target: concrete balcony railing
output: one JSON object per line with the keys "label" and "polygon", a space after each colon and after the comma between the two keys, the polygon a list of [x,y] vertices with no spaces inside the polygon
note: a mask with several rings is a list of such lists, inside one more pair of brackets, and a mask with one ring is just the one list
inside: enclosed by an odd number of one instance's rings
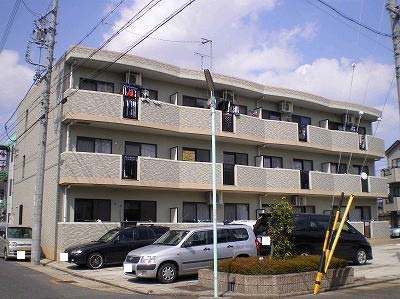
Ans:
{"label": "concrete balcony railing", "polygon": [[389,183],[400,182],[400,168],[396,167],[397,168],[387,168],[383,170],[382,171],[382,177],[384,177],[387,179],[387,183]]}
{"label": "concrete balcony railing", "polygon": [[[201,108],[181,106],[160,101],[138,99],[134,119],[123,118],[123,96],[116,94],[72,89],[68,89],[64,95],[68,99],[64,106],[64,117],[66,118],[86,121],[120,123],[124,125],[132,125],[181,133],[204,135],[209,135],[211,131],[210,110]],[[227,126],[231,128],[231,132],[222,131],[223,117],[221,111],[216,111],[216,129],[217,135],[226,138],[234,138],[261,144],[270,143],[303,147],[319,150],[350,152],[357,154],[367,154],[372,157],[384,157],[384,147],[383,140],[369,135],[365,136],[365,149],[360,149],[359,137],[356,133],[332,130],[313,126],[307,126],[307,142],[299,142],[299,135],[298,124],[284,121],[266,120],[251,116],[243,115],[230,117],[232,123]]]}
{"label": "concrete balcony railing", "polygon": [[337,194],[343,192],[346,194],[353,193],[358,193],[362,192],[361,177],[358,175],[336,174],[322,172],[310,171],[310,189],[318,191]]}
{"label": "concrete balcony railing", "polygon": [[253,190],[258,190],[263,193],[267,191],[271,192],[294,193],[299,192],[300,188],[300,171],[298,170],[277,168],[265,168],[249,166],[235,165],[235,185],[242,189]]}
{"label": "concrete balcony railing", "polygon": [[389,192],[388,183],[386,178],[373,176],[369,176],[368,179],[368,192],[372,194],[376,194],[377,197],[387,197]]}
{"label": "concrete balcony railing", "polygon": [[[111,154],[86,153],[78,152],[65,152],[61,154],[62,163],[61,168],[60,183],[65,184],[90,184],[113,185],[126,185],[171,188],[181,188],[205,190],[211,189],[212,174],[211,163],[183,161],[143,157],[139,157],[134,161],[134,178],[127,179],[123,179],[123,156]],[[222,165],[217,163],[216,174],[217,172],[217,184],[220,185],[222,181]]]}

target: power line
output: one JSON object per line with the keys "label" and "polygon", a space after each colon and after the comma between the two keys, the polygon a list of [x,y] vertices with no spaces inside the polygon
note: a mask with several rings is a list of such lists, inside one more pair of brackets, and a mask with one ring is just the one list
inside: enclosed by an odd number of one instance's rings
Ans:
{"label": "power line", "polygon": [[[130,46],[114,60],[104,67],[97,70],[93,72],[89,79],[94,79],[118,61],[125,56],[134,48],[140,44],[152,34],[168,22],[187,7],[197,0],[190,0],[182,6],[176,10],[170,15],[157,25],[150,30],[145,35],[135,42]],[[24,134],[40,121],[38,118],[34,123],[32,123],[30,127],[25,130],[21,135],[17,137],[17,140],[21,138]],[[63,104],[63,101],[59,101],[59,102],[49,109],[48,113],[52,112],[55,109],[61,104]],[[79,91],[76,90],[67,96],[71,96]]]}
{"label": "power line", "polygon": [[373,38],[369,35],[363,32],[361,32],[357,29],[352,26],[347,22],[343,21],[344,20],[340,18],[326,10],[319,6],[315,4],[309,0],[305,0],[306,2],[315,8],[327,14],[336,20],[340,22],[350,28],[356,31],[362,35],[380,46],[388,51],[393,52],[393,49],[392,49],[385,45],[379,42],[375,39]]}
{"label": "power line", "polygon": [[21,0],[16,0],[12,10],[10,14],[10,16],[5,29],[1,38],[0,43],[0,54],[1,54],[7,41],[8,37],[10,32],[15,18],[18,11],[19,7],[21,3]]}
{"label": "power line", "polygon": [[[71,48],[69,49],[65,55],[67,55],[86,40],[100,25],[104,23],[104,21],[118,9],[126,0],[120,0],[119,3],[104,16],[81,40]],[[32,83],[25,95],[16,108],[10,117],[5,123],[6,136],[7,134],[8,136],[7,128],[8,127],[6,127],[8,123],[15,114],[23,101],[24,101],[30,91],[34,85],[34,83]],[[27,109],[31,109],[34,103],[39,99],[40,99],[40,95],[39,97],[35,99]],[[13,125],[19,120],[17,120],[9,126],[9,128],[13,127]],[[39,103],[38,103],[33,109],[37,107]],[[23,117],[22,116],[20,121],[22,121]]]}
{"label": "power line", "polygon": [[22,3],[26,10],[30,13],[35,17],[39,17],[41,14],[32,10],[26,3],[24,0],[22,0]]}
{"label": "power line", "polygon": [[315,0],[317,1],[324,5],[345,19],[358,25],[376,34],[387,37],[392,37],[392,35],[390,34],[384,33],[369,26],[364,24],[357,20],[349,16],[348,16],[342,12],[326,2],[322,0]]}

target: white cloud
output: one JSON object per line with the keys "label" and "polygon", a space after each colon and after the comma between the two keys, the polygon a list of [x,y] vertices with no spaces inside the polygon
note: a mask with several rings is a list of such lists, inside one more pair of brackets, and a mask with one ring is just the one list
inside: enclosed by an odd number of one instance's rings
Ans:
{"label": "white cloud", "polygon": [[[2,82],[2,86],[0,89],[0,123],[4,123],[8,118],[17,104],[22,98],[32,82],[33,71],[28,67],[24,65],[19,61],[19,57],[17,51],[4,50],[0,55],[0,82]],[[3,129],[1,126],[0,131],[0,135],[2,135]]]}
{"label": "white cloud", "polygon": [[[280,2],[276,0],[258,1],[254,0],[210,0],[206,1],[197,1],[157,32],[153,37],[174,40],[199,40],[203,37],[213,40],[214,71],[255,81],[264,84],[300,90],[335,99],[348,101],[352,71],[352,63],[356,62],[351,101],[376,107],[381,106],[393,75],[394,69],[392,65],[379,63],[370,58],[362,58],[358,61],[353,61],[345,57],[321,57],[305,63],[300,43],[314,42],[318,32],[318,25],[311,22],[275,31],[266,28],[262,18],[267,17]],[[170,43],[148,38],[144,43],[134,49],[131,53],[186,67],[200,69],[200,58],[194,55],[195,50],[208,55],[208,47],[195,44]],[[136,23],[112,42],[108,48],[119,51],[124,50],[138,38],[138,34],[143,34],[186,1],[180,0],[163,1],[144,18]],[[385,137],[387,146],[391,139],[391,131],[395,139],[399,137],[398,123],[394,122],[395,116],[390,114],[394,109],[389,113],[385,113],[378,136]],[[114,23],[111,33],[121,26],[137,11],[145,4],[146,0],[136,0],[125,10]],[[103,37],[109,37],[110,32]]]}

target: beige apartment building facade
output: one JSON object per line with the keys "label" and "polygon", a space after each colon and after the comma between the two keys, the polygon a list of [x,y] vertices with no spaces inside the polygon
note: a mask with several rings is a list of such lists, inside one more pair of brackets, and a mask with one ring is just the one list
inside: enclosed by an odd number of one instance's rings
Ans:
{"label": "beige apartment building facade", "polygon": [[[132,55],[126,55],[116,63],[112,63],[120,53],[101,50],[89,60],[86,59],[95,49],[77,47],[69,51],[59,60],[54,69],[49,118],[43,209],[42,248],[46,257],[55,259],[58,252],[63,249],[67,237],[73,239],[77,222],[89,224],[78,229],[89,237],[93,222],[100,219],[104,225],[127,221],[147,221],[163,223],[189,223],[209,221],[211,217],[210,206],[211,173],[210,140],[211,125],[207,99],[209,95],[202,71],[185,69]],[[214,74],[218,100],[217,122],[217,164],[218,220],[255,219],[258,214],[269,209],[270,204],[285,197],[299,213],[329,213],[332,196],[355,194],[356,198],[349,220],[357,221],[377,219],[376,197],[387,197],[386,178],[375,176],[374,160],[384,157],[384,140],[372,136],[372,123],[378,119],[380,113],[376,109],[332,100],[298,91],[270,87],[224,75]],[[16,134],[18,139],[13,150],[13,179],[12,202],[9,206],[10,222],[32,225],[38,134],[37,126],[31,126],[39,117],[38,98],[43,87],[39,85],[31,92],[18,109],[18,117],[25,120],[18,125]],[[365,181],[361,179],[362,171],[370,175]]]}

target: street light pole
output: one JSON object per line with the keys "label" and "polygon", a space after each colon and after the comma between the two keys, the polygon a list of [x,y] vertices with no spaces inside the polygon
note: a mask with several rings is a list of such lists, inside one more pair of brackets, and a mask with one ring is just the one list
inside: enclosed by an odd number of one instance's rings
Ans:
{"label": "street light pole", "polygon": [[212,149],[211,153],[212,159],[212,196],[213,218],[213,255],[214,287],[214,298],[218,298],[218,266],[217,243],[217,213],[216,190],[216,137],[215,120],[216,104],[216,100],[214,94],[214,85],[210,71],[205,68],[204,72],[207,84],[210,91],[211,125],[211,137]]}

